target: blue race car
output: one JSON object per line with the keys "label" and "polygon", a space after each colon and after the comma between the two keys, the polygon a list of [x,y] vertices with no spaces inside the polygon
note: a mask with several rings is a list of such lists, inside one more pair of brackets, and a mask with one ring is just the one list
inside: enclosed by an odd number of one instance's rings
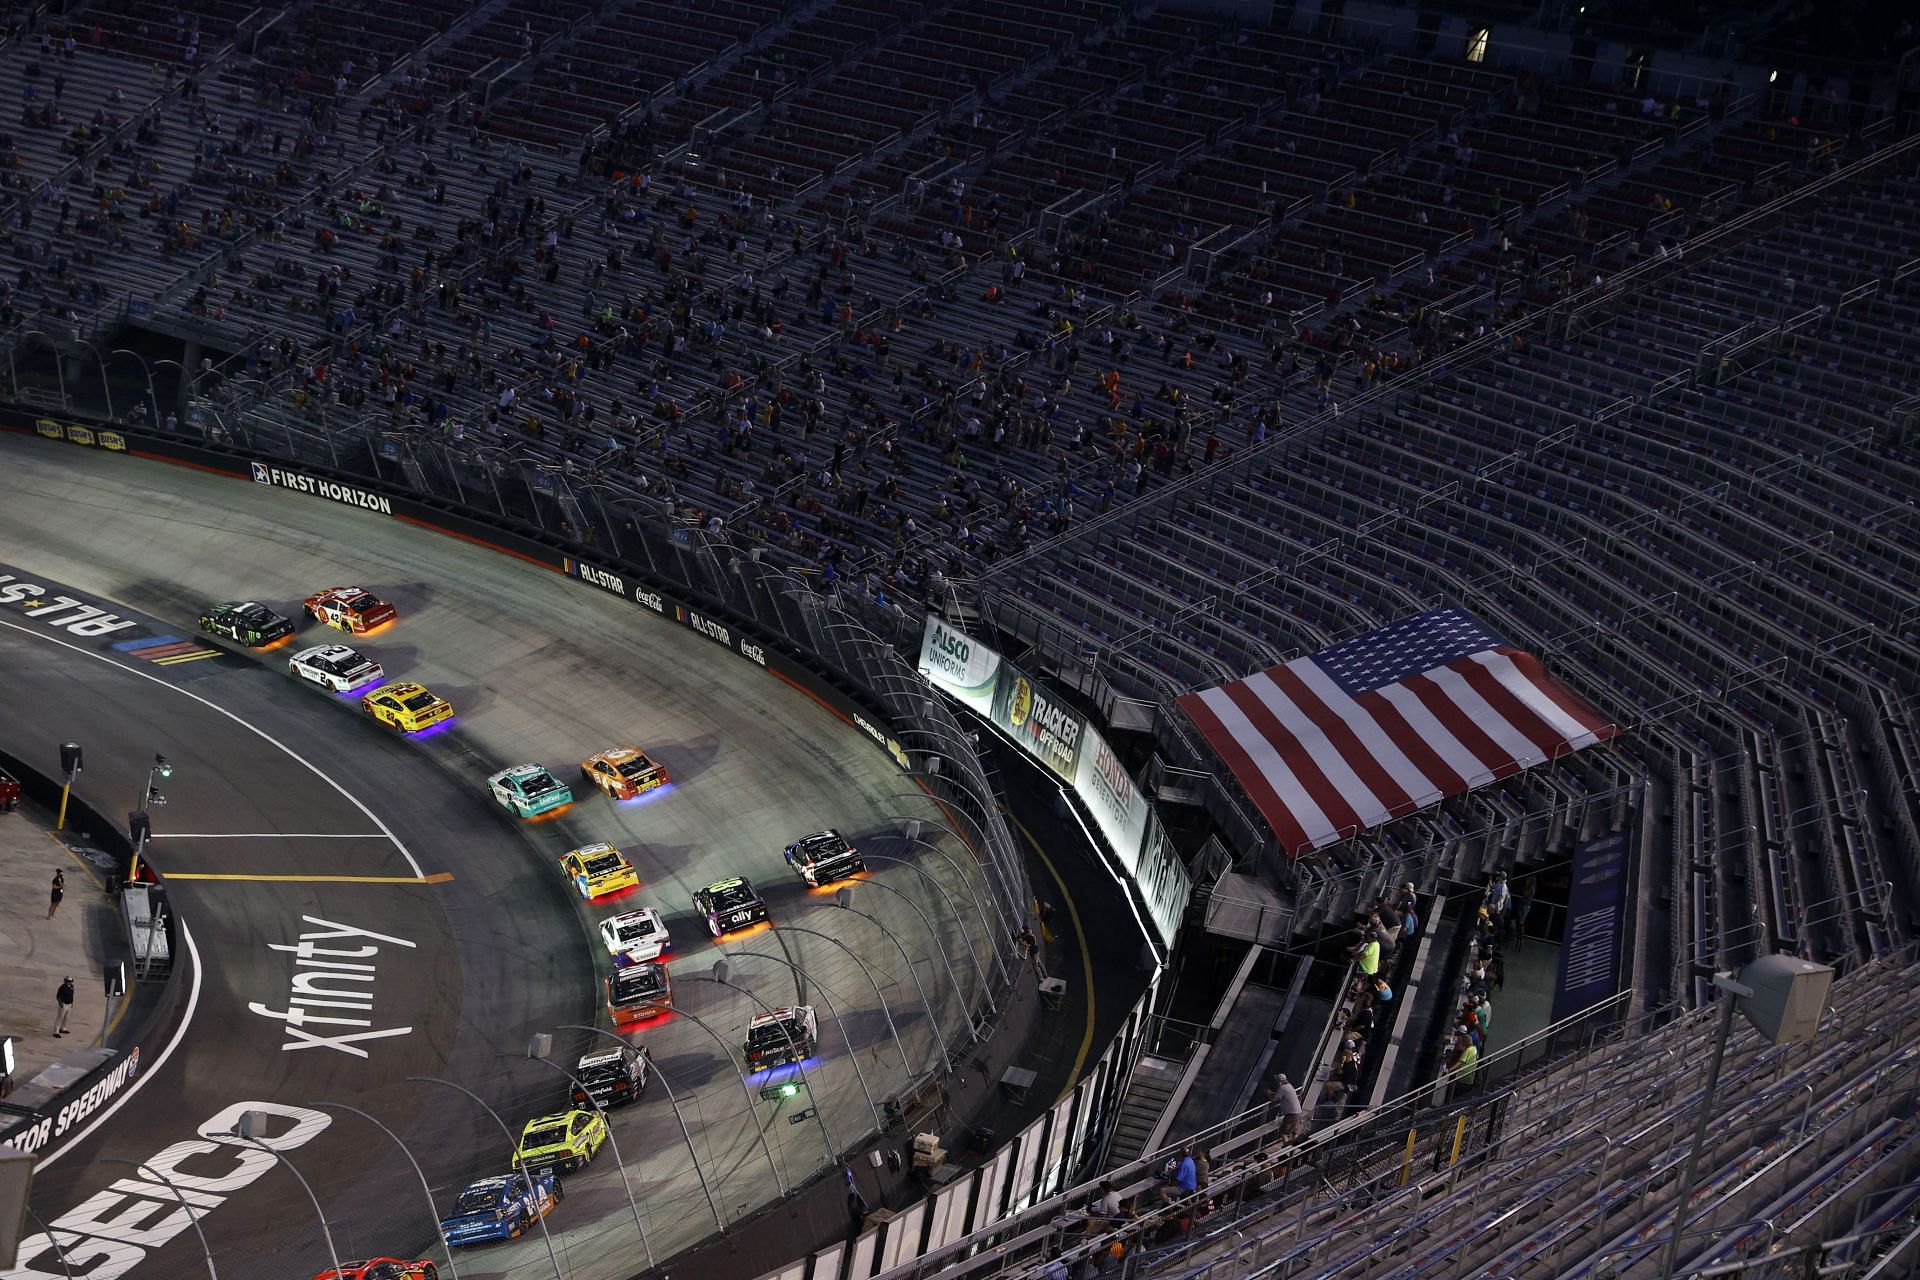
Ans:
{"label": "blue race car", "polygon": [[449,1215],[442,1219],[441,1226],[449,1245],[464,1245],[517,1238],[556,1207],[562,1196],[559,1180],[551,1168],[529,1175],[523,1171],[478,1180],[461,1193]]}

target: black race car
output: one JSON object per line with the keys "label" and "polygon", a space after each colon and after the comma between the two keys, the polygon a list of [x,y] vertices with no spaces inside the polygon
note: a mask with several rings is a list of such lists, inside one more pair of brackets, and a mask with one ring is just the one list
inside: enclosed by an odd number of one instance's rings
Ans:
{"label": "black race car", "polygon": [[728,932],[768,919],[768,911],[765,902],[744,877],[718,881],[695,892],[693,898],[696,912],[703,917],[711,934],[717,938]]}
{"label": "black race car", "polygon": [[215,604],[203,611],[198,620],[200,629],[208,634],[225,637],[249,646],[265,646],[294,633],[294,626],[289,619],[256,602],[247,601]]}
{"label": "black race car", "polygon": [[839,831],[830,829],[805,836],[786,847],[784,857],[809,887],[819,887],[864,871],[866,867],[859,853]]}

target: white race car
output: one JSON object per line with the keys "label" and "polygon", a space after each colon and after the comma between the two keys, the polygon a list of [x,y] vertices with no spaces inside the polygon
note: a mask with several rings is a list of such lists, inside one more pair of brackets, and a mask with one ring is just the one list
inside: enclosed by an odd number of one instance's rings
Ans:
{"label": "white race car", "polygon": [[599,925],[599,931],[606,949],[618,965],[623,966],[655,960],[672,947],[668,931],[657,910],[643,907],[602,920]]}
{"label": "white race car", "polygon": [[330,644],[305,649],[290,657],[288,667],[292,675],[338,692],[346,692],[379,682],[384,678],[383,667],[347,645]]}

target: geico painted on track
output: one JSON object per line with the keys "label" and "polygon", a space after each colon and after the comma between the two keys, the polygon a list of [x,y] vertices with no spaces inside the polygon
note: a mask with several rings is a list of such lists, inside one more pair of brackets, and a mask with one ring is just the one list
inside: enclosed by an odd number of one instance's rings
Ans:
{"label": "geico painted on track", "polygon": [[[305,1145],[327,1128],[332,1118],[321,1111],[261,1101],[245,1101],[225,1108],[199,1126],[199,1138],[177,1142],[149,1157],[144,1164],[177,1187],[193,1212],[165,1185],[147,1180],[147,1173],[118,1180],[46,1225],[46,1231],[22,1239],[15,1268],[0,1273],[2,1280],[116,1280],[140,1264],[149,1253],[193,1228],[192,1214],[207,1215],[276,1166],[274,1151],[285,1152]],[[261,1111],[276,1121],[258,1142],[273,1151],[262,1150],[234,1134],[243,1114]]]}

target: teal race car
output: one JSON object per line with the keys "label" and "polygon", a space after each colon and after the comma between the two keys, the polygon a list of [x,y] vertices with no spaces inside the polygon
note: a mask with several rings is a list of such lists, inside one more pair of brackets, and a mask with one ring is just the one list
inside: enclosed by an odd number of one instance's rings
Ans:
{"label": "teal race car", "polygon": [[539,763],[529,763],[514,766],[491,775],[488,780],[489,791],[502,807],[522,818],[532,818],[569,805],[573,799],[571,788]]}

